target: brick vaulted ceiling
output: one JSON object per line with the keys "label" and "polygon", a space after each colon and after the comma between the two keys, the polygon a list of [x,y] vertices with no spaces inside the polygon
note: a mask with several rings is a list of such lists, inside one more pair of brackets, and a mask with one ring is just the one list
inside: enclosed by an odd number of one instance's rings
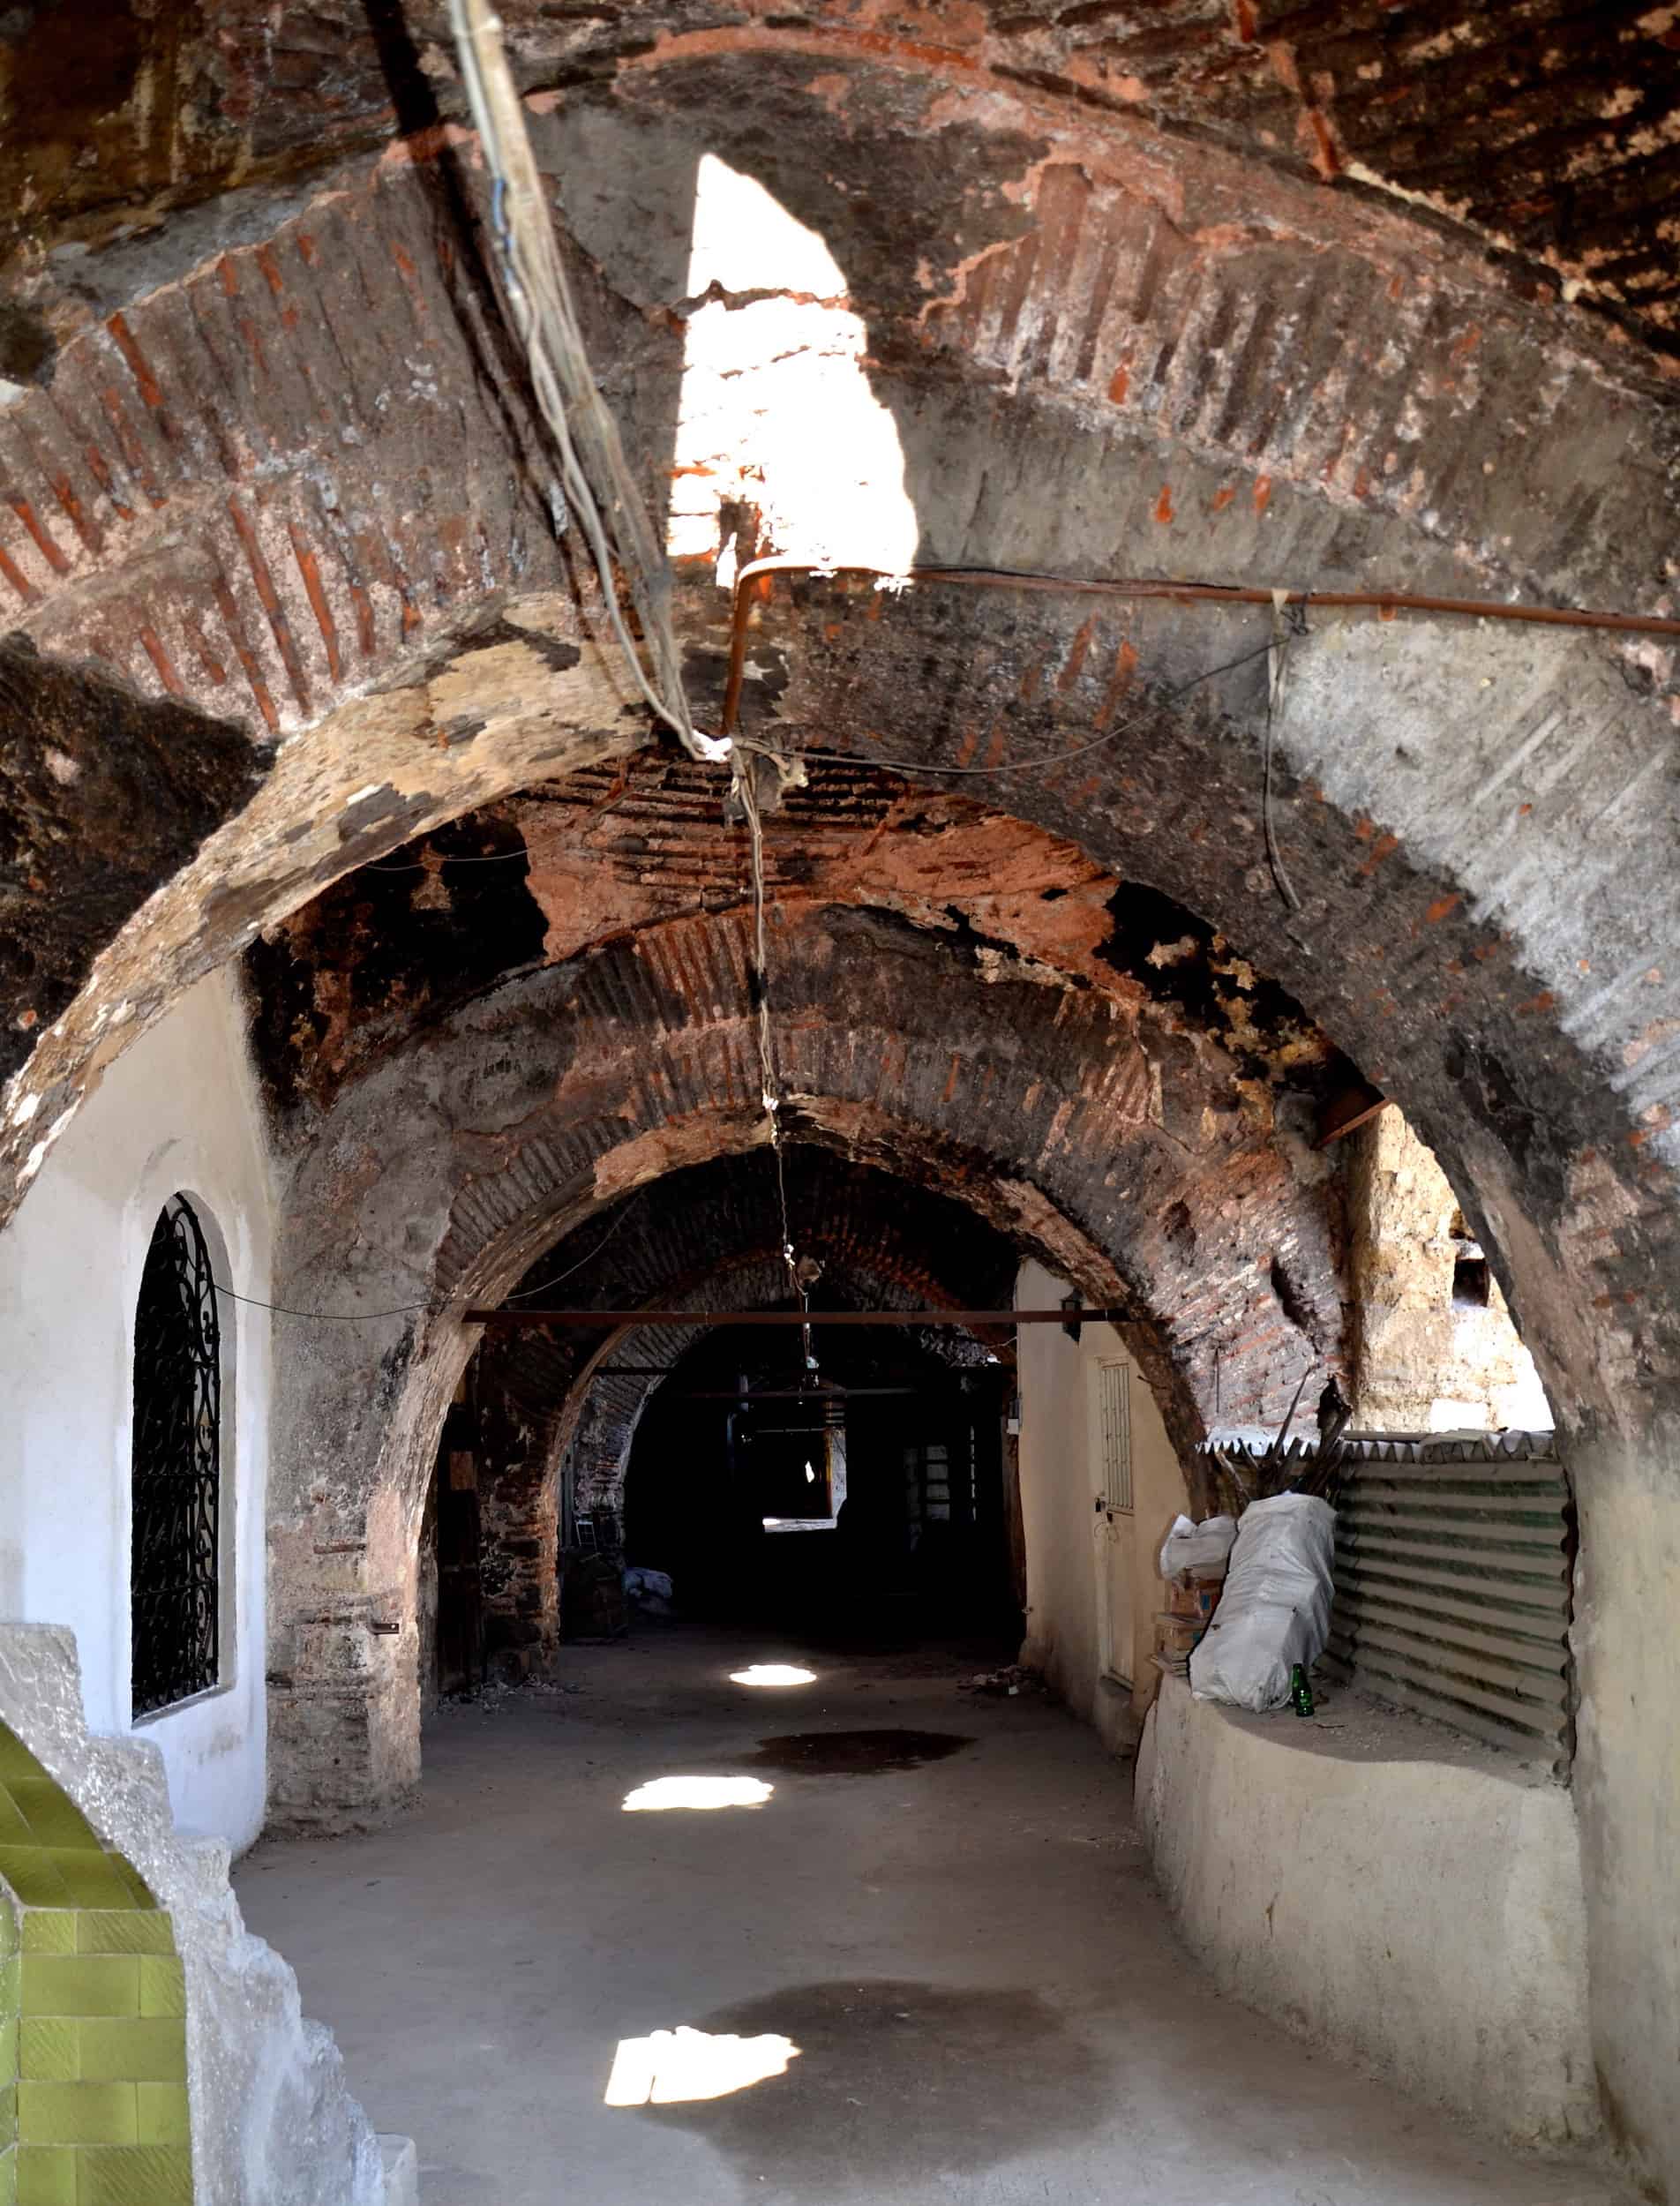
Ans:
{"label": "brick vaulted ceiling", "polygon": [[[823,763],[766,824],[772,1032],[795,1137],[860,1161],[818,1165],[800,1237],[856,1292],[998,1306],[1010,1246],[1065,1264],[1069,1250],[993,1186],[994,1177],[1049,1189],[1091,1247],[1121,1248],[1119,1270],[1083,1282],[1095,1299],[1136,1309],[1141,1351],[1188,1434],[1215,1399],[1256,1413],[1285,1404],[1307,1358],[1342,1354],[1339,1220],[1331,1179],[1312,1152],[1322,1113],[1358,1076],[1303,1011],[1201,919],[1153,889],[1120,883],[1069,843],[975,799],[918,792],[875,770]],[[729,1173],[689,1161],[761,1133],[746,957],[748,878],[743,835],[723,822],[716,777],[686,762],[649,752],[473,814],[341,881],[254,944],[245,961],[261,1066],[296,1169],[293,1234],[341,1271],[345,1227],[394,1129],[438,1158],[454,1191],[431,1227],[418,1188],[401,1219],[422,1249],[443,1230],[432,1278],[442,1298],[531,1290],[560,1272],[567,1297],[649,1303],[710,1293],[702,1246],[720,1266],[764,1259],[763,1159],[749,1148]],[[620,1228],[604,1154],[643,1142],[625,1186],[668,1172]],[[563,1338],[527,1355],[532,1371],[575,1376],[579,1348]],[[575,1184],[608,1196],[609,1209],[564,1233]],[[897,1119],[935,1142],[919,1160],[889,1130]],[[934,1245],[918,1257],[904,1241],[917,1219]],[[1095,1205],[1073,1195],[1082,1175],[1107,1188]]]}
{"label": "brick vaulted ceiling", "polygon": [[[576,1329],[488,1337],[477,1358],[481,1399],[501,1398],[527,1431],[522,1451],[551,1476],[561,1444],[577,1427],[588,1385],[588,1413],[580,1433],[579,1493],[616,1507],[637,1417],[662,1369],[673,1369],[702,1332],[707,1309],[755,1308],[788,1301],[776,1174],[767,1152],[680,1171],[649,1193],[630,1196],[601,1219],[548,1251],[521,1283],[520,1294],[540,1299],[563,1294],[572,1307],[693,1309],[694,1319],[611,1337]],[[792,1146],[783,1174],[799,1246],[824,1267],[812,1298],[814,1308],[1006,1308],[1013,1289],[1017,1255],[1009,1240],[958,1204],[821,1149]],[[982,1352],[967,1335],[952,1330],[906,1336],[935,1357],[966,1363]],[[795,1369],[798,1335],[765,1336],[765,1354],[785,1371]],[[1007,1355],[1009,1332],[985,1336]]]}
{"label": "brick vaulted ceiling", "polygon": [[[677,756],[647,752],[620,764],[579,772],[469,816],[350,875],[272,930],[249,953],[261,1064],[280,1107],[330,1104],[346,1080],[411,1044],[464,1005],[510,981],[680,919],[745,909],[750,897],[746,838],[724,820],[716,775]],[[1354,1069],[1285,992],[1250,968],[1215,931],[1166,897],[1119,883],[1076,847],[971,797],[918,791],[869,768],[821,763],[766,823],[766,887],[780,927],[799,909],[860,905],[917,932],[983,977],[1040,983],[1051,1016],[1064,993],[1102,998],[1129,1021],[1146,1006],[1179,1022],[1222,1054],[1230,1107],[1248,1094],[1264,1116],[1282,1091],[1325,1102],[1355,1082]],[[668,985],[698,997],[708,979],[671,964]]]}
{"label": "brick vaulted ceiling", "polygon": [[[518,1059],[502,1009],[586,1006],[594,1039],[556,1073],[604,1129],[613,1047],[649,1085],[621,1115],[640,1127],[718,1039],[722,1004],[689,1002],[674,955],[739,962],[740,850],[683,774],[625,767],[645,743],[555,510],[544,446],[483,263],[482,190],[436,8],[80,9],[66,1],[6,19],[15,240],[0,399],[0,679],[30,738],[0,775],[8,1193],[28,1182],[99,1069],[200,972],[250,949],[266,1074],[294,1129],[367,1093],[428,1033],[447,1054],[477,1022]],[[708,449],[742,332],[791,334],[753,364],[758,423],[797,416],[806,368],[837,362],[867,395],[920,559],[1078,574],[1384,585],[1665,609],[1674,580],[1670,500],[1680,469],[1670,355],[1672,28],[1663,10],[888,7],[506,11],[597,362],[650,499],[688,527],[677,612],[696,709],[716,724],[728,642],[718,562],[786,548],[800,439],[721,476]],[[865,1111],[864,1068],[835,1063],[819,979],[856,956],[895,959],[930,1112],[943,1106],[925,996],[948,972],[975,1049],[1010,1078],[983,1003],[1065,1038],[1148,1024],[1203,1068],[1163,1092],[1211,1108],[1240,1148],[1333,1038],[1441,1149],[1508,1275],[1550,1379],[1603,1407],[1621,1372],[1664,1387],[1680,1370],[1680,1317],[1639,1296],[1672,1234],[1680,868],[1671,864],[1676,666],[1665,644],[1317,618],[1276,733],[1276,825],[1300,908],[1279,895],[1260,831],[1264,617],[918,587],[898,597],[838,580],[768,585],[753,597],[745,717],[783,740],[851,755],[792,810],[805,844],[775,857],[790,941],[806,941],[803,1047],[835,1110]],[[816,278],[697,274],[700,184],[709,162],[776,210]],[[1065,1170],[1050,1092],[1078,1108],[1089,1060],[1017,1096],[1046,1183]],[[944,775],[1073,748],[1081,762],[952,798]],[[1120,1219],[1105,1194],[1086,1228],[1112,1252]],[[652,1053],[680,1028],[698,1054],[656,1071]],[[462,858],[524,850],[470,889]]]}

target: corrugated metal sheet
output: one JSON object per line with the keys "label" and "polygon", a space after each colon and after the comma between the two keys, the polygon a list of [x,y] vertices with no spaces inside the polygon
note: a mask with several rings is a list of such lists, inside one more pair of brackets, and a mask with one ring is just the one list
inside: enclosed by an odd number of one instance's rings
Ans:
{"label": "corrugated metal sheet", "polygon": [[1376,1696],[1446,1722],[1462,1732],[1566,1772],[1572,1750],[1572,1689],[1568,1639],[1574,1525],[1567,1476],[1554,1458],[1484,1456],[1466,1460],[1368,1459],[1351,1466],[1337,1489],[1336,1591],[1326,1667]]}
{"label": "corrugated metal sheet", "polygon": [[[1553,1431],[1513,1429],[1414,1434],[1391,1432],[1344,1435],[1338,1452],[1343,1459],[1368,1462],[1459,1463],[1520,1460],[1556,1461],[1556,1442]],[[1220,1452],[1257,1460],[1271,1451],[1276,1436],[1262,1427],[1234,1427],[1213,1429],[1196,1451],[1210,1458]],[[1318,1454],[1318,1437],[1310,1428],[1290,1437],[1282,1449],[1282,1459],[1290,1464],[1303,1463]]]}
{"label": "corrugated metal sheet", "polygon": [[[1565,1774],[1572,1751],[1572,1678],[1568,1645],[1574,1545],[1572,1497],[1550,1432],[1347,1435],[1330,1498],[1337,1507],[1336,1593],[1325,1669],[1364,1691]],[[1212,1432],[1200,1452],[1257,1461],[1274,1437],[1249,1428]],[[1285,1444],[1285,1477],[1300,1477],[1318,1451],[1311,1430]]]}

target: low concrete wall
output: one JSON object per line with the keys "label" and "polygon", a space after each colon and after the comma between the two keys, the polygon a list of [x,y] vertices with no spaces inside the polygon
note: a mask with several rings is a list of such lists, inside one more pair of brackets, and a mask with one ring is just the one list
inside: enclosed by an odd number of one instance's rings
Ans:
{"label": "low concrete wall", "polygon": [[1523,2145],[1559,2145],[1594,2135],[1600,2116],[1588,2030],[1585,1917],[1579,1844],[1571,1793],[1449,1740],[1429,1759],[1430,1729],[1341,1698],[1336,1731],[1282,1716],[1251,1717],[1193,1699],[1184,1681],[1166,1677],[1148,1722],[1136,1772],[1137,1810],[1161,1887],[1185,1940],[1226,1991],[1375,2070],[1406,2090],[1447,2105]]}

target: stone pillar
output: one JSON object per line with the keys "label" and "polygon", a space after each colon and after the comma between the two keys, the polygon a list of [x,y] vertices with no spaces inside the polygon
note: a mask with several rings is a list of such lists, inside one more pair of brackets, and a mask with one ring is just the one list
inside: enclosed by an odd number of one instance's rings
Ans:
{"label": "stone pillar", "polygon": [[1591,2033],[1606,2125],[1613,2142],[1656,2197],[1680,2198],[1680,2095],[1675,2089],[1675,2016],[1680,2013],[1680,1924],[1675,1907],[1675,1862],[1680,1858],[1680,1635],[1675,1628],[1675,1588],[1680,1585],[1680,1416],[1656,1419],[1642,1440],[1584,1436],[1565,1452],[1577,1486],[1581,1537],[1573,1641],[1579,1696],[1574,1782],[1580,1822],[1587,1916]]}
{"label": "stone pillar", "polygon": [[[268,1527],[269,1822],[281,1827],[329,1831],[371,1827],[411,1802],[420,1777],[418,1545],[427,1485],[446,1411],[463,1365],[466,1345],[458,1333],[426,1342],[409,1326],[392,1326],[382,1354],[360,1327],[339,1326],[293,1358],[274,1399]],[[331,1289],[306,1278],[296,1299],[314,1294],[327,1307]]]}
{"label": "stone pillar", "polygon": [[397,1495],[383,1489],[364,1512],[320,1504],[295,1526],[270,1526],[269,1827],[332,1831],[372,1827],[411,1802],[420,1781],[416,1531],[410,1536]]}
{"label": "stone pillar", "polygon": [[498,1384],[494,1359],[481,1355],[477,1392],[482,1579],[487,1675],[510,1682],[552,1674],[559,1638],[558,1439],[554,1417],[527,1410]]}

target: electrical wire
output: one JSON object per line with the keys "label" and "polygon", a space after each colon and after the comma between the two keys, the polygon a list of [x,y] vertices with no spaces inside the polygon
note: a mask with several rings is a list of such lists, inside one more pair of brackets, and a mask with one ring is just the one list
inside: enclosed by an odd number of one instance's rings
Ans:
{"label": "electrical wire", "polygon": [[[799,1271],[787,1192],[780,1118],[781,1095],[775,1059],[769,1004],[769,981],[762,815],[752,757],[748,757],[735,785],[748,829],[753,915],[753,983],[762,1099],[775,1163],[782,1234],[781,1253],[792,1292],[809,1316],[809,1296]],[[807,1366],[811,1354],[811,1337],[808,1324],[803,1333]]]}
{"label": "electrical wire", "polygon": [[[721,763],[728,750],[696,731],[687,703],[670,604],[671,576],[624,454],[615,422],[594,379],[498,21],[485,0],[450,0],[450,13],[463,84],[492,184],[491,217],[509,320],[526,354],[534,395],[556,445],[563,495],[588,544],[610,624],[639,694],[692,754]],[[619,605],[615,551],[654,665],[651,676]]]}
{"label": "electrical wire", "polygon": [[[527,846],[516,851],[459,856],[436,852],[439,867],[462,865],[483,865],[529,859],[530,853]],[[424,861],[397,865],[389,865],[374,862],[364,865],[357,870],[364,873],[404,874],[430,871]]]}
{"label": "electrical wire", "polygon": [[347,1313],[303,1309],[289,1306],[279,1305],[239,1294],[213,1278],[211,1282],[216,1292],[242,1305],[287,1317],[319,1321],[352,1324],[374,1322],[395,1317],[422,1313],[439,1314],[429,1302],[401,1306],[379,1311]]}
{"label": "electrical wire", "polygon": [[[817,748],[800,748],[798,758],[873,766],[910,775],[935,775],[967,777],[992,777],[1040,768],[1056,767],[1104,748],[1123,735],[1147,724],[1148,716],[1141,712],[1118,723],[1095,739],[1071,748],[991,766],[943,765],[927,762],[912,762]],[[1164,694],[1164,702],[1173,703],[1209,680],[1267,656],[1274,647],[1271,640],[1197,673]]]}
{"label": "electrical wire", "polygon": [[638,1190],[623,1208],[595,1246],[575,1264],[538,1287],[510,1294],[503,1298],[504,1303],[528,1300],[545,1293],[588,1266],[611,1241],[630,1215],[638,1208],[642,1199],[643,1190]]}
{"label": "electrical wire", "polygon": [[[242,1305],[274,1314],[307,1320],[351,1324],[375,1322],[400,1316],[421,1314],[449,1316],[449,1306],[422,1302],[366,1312],[329,1312],[276,1304],[240,1294],[213,1279],[212,1283],[216,1292]],[[579,1262],[536,1287],[506,1295],[503,1303],[517,1302],[547,1292],[587,1266],[605,1248],[642,1199],[640,1190],[620,1212],[600,1240]]]}
{"label": "electrical wire", "polygon": [[1285,867],[1276,837],[1273,796],[1274,726],[1280,716],[1291,636],[1306,634],[1305,608],[1290,604],[1286,592],[1274,592],[1271,619],[1273,652],[1270,663],[1264,733],[1262,810],[1264,832],[1269,868],[1279,895],[1291,911],[1300,912],[1301,903]]}

